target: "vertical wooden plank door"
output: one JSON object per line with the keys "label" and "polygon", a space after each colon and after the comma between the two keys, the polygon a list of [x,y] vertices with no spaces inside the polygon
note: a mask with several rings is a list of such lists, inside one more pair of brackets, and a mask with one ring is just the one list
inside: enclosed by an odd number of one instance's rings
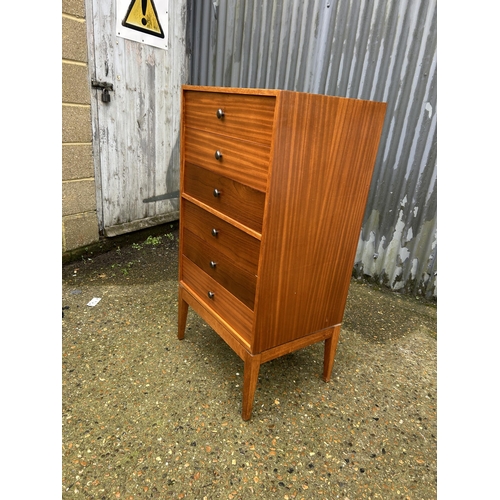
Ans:
{"label": "vertical wooden plank door", "polygon": [[89,46],[89,75],[91,82],[103,83],[114,86],[109,93],[109,102],[103,102],[101,88],[92,86],[92,117],[97,206],[100,233],[109,237],[178,219],[179,213],[179,157],[180,87],[187,79],[188,63],[185,47],[185,1],[169,2],[168,25],[165,30],[167,50],[116,36],[117,4],[116,0],[87,0],[87,19]]}

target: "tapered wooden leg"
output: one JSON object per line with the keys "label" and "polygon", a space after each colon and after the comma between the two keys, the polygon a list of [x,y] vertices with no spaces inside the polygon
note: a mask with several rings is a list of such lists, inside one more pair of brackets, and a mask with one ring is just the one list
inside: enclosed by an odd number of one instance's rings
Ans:
{"label": "tapered wooden leg", "polygon": [[178,339],[181,340],[184,338],[186,324],[188,311],[188,303],[182,299],[182,294],[183,293],[179,292],[178,303]]}
{"label": "tapered wooden leg", "polygon": [[323,379],[325,382],[329,382],[334,363],[334,360],[338,343],[340,332],[340,325],[336,325],[338,326],[333,327],[333,331],[332,336],[325,340],[324,355],[324,362]]}
{"label": "tapered wooden leg", "polygon": [[260,367],[260,355],[253,356],[246,353],[244,361],[243,399],[242,408],[242,419],[246,421],[251,418],[254,396],[257,384]]}

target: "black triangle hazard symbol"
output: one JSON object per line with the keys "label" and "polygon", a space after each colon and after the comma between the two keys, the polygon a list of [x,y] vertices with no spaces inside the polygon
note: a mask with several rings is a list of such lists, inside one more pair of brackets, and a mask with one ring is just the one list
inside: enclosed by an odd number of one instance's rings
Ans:
{"label": "black triangle hazard symbol", "polygon": [[129,7],[126,15],[122,23],[122,25],[131,29],[152,35],[160,38],[164,38],[164,33],[159,20],[153,0],[132,0]]}

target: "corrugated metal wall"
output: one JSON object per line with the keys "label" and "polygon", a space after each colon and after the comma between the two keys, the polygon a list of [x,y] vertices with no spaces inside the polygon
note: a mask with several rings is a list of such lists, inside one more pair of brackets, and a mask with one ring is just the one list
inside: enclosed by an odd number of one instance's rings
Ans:
{"label": "corrugated metal wall", "polygon": [[193,0],[191,4],[191,84],[220,86],[276,88],[388,102],[387,114],[354,267],[355,276],[366,275],[395,290],[424,295],[428,298],[436,297],[437,251],[436,189],[437,149],[436,99],[437,73],[437,0],[219,0]]}

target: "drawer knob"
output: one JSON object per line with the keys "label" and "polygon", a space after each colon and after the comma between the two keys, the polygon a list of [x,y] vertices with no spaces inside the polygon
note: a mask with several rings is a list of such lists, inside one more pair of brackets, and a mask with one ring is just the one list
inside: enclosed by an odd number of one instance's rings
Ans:
{"label": "drawer knob", "polygon": [[211,232],[212,236],[217,237],[219,232],[217,229],[213,228]]}
{"label": "drawer knob", "polygon": [[215,296],[214,292],[208,291],[208,295],[209,299],[214,299],[214,294]]}
{"label": "drawer knob", "polygon": [[221,193],[218,189],[214,189],[213,193],[214,197],[219,197]]}
{"label": "drawer knob", "polygon": [[217,150],[214,155],[216,160],[221,160],[223,155],[222,154],[219,150]]}
{"label": "drawer knob", "polygon": [[210,261],[210,267],[213,269],[215,269],[217,265],[218,264],[214,261]]}
{"label": "drawer knob", "polygon": [[224,111],[220,108],[219,108],[216,113],[216,115],[218,119],[222,119],[224,116]]}

